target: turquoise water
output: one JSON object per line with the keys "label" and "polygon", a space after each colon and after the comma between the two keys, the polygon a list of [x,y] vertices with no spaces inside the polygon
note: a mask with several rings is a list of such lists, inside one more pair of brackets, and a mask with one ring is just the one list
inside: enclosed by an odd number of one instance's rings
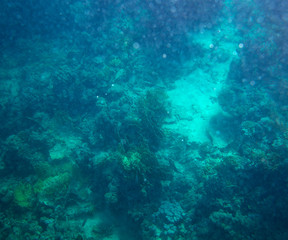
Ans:
{"label": "turquoise water", "polygon": [[131,0],[94,0],[36,1],[2,0],[0,14],[1,37],[0,82],[0,239],[17,240],[94,240],[288,240],[288,113],[288,10],[288,2],[284,0],[153,0],[149,1]]}

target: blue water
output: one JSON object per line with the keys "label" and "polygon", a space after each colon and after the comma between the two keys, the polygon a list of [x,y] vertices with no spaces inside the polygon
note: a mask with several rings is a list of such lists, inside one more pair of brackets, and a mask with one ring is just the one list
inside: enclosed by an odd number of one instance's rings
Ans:
{"label": "blue water", "polygon": [[15,240],[65,240],[181,240],[288,240],[288,174],[288,93],[288,2],[284,0],[159,0],[143,1],[135,0],[95,0],[35,1],[2,0],[0,4],[1,47],[0,71],[0,239]]}

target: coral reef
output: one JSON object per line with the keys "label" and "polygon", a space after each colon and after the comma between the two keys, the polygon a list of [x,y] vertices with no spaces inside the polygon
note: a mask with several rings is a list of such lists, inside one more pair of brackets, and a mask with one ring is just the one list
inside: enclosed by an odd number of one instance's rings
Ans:
{"label": "coral reef", "polygon": [[164,1],[117,0],[15,1],[1,0],[1,10],[0,113],[0,239],[64,239],[85,240],[98,239],[181,240],[244,240],[277,240],[288,239],[287,175],[288,167],[288,101],[287,0],[267,1],[214,0]]}

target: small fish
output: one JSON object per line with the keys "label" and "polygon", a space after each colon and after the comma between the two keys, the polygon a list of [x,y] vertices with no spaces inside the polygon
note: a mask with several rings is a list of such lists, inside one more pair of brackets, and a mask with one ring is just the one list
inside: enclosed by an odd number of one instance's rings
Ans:
{"label": "small fish", "polygon": [[84,227],[88,219],[89,218],[85,218],[82,224],[82,227]]}
{"label": "small fish", "polygon": [[171,158],[167,159],[169,160],[170,167],[176,172],[180,173],[180,172],[176,167],[174,162]]}
{"label": "small fish", "polygon": [[211,135],[208,129],[206,129],[205,133],[207,138],[208,138],[211,144],[213,145],[214,143],[213,137]]}

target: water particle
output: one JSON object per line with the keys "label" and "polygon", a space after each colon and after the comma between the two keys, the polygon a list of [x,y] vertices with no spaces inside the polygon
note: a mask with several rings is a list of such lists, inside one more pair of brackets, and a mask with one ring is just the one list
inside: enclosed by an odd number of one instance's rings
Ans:
{"label": "water particle", "polygon": [[176,7],[171,7],[170,11],[173,13],[177,12],[176,11]]}
{"label": "water particle", "polygon": [[140,44],[138,42],[134,42],[133,45],[134,50],[135,49],[139,49],[140,48]]}

